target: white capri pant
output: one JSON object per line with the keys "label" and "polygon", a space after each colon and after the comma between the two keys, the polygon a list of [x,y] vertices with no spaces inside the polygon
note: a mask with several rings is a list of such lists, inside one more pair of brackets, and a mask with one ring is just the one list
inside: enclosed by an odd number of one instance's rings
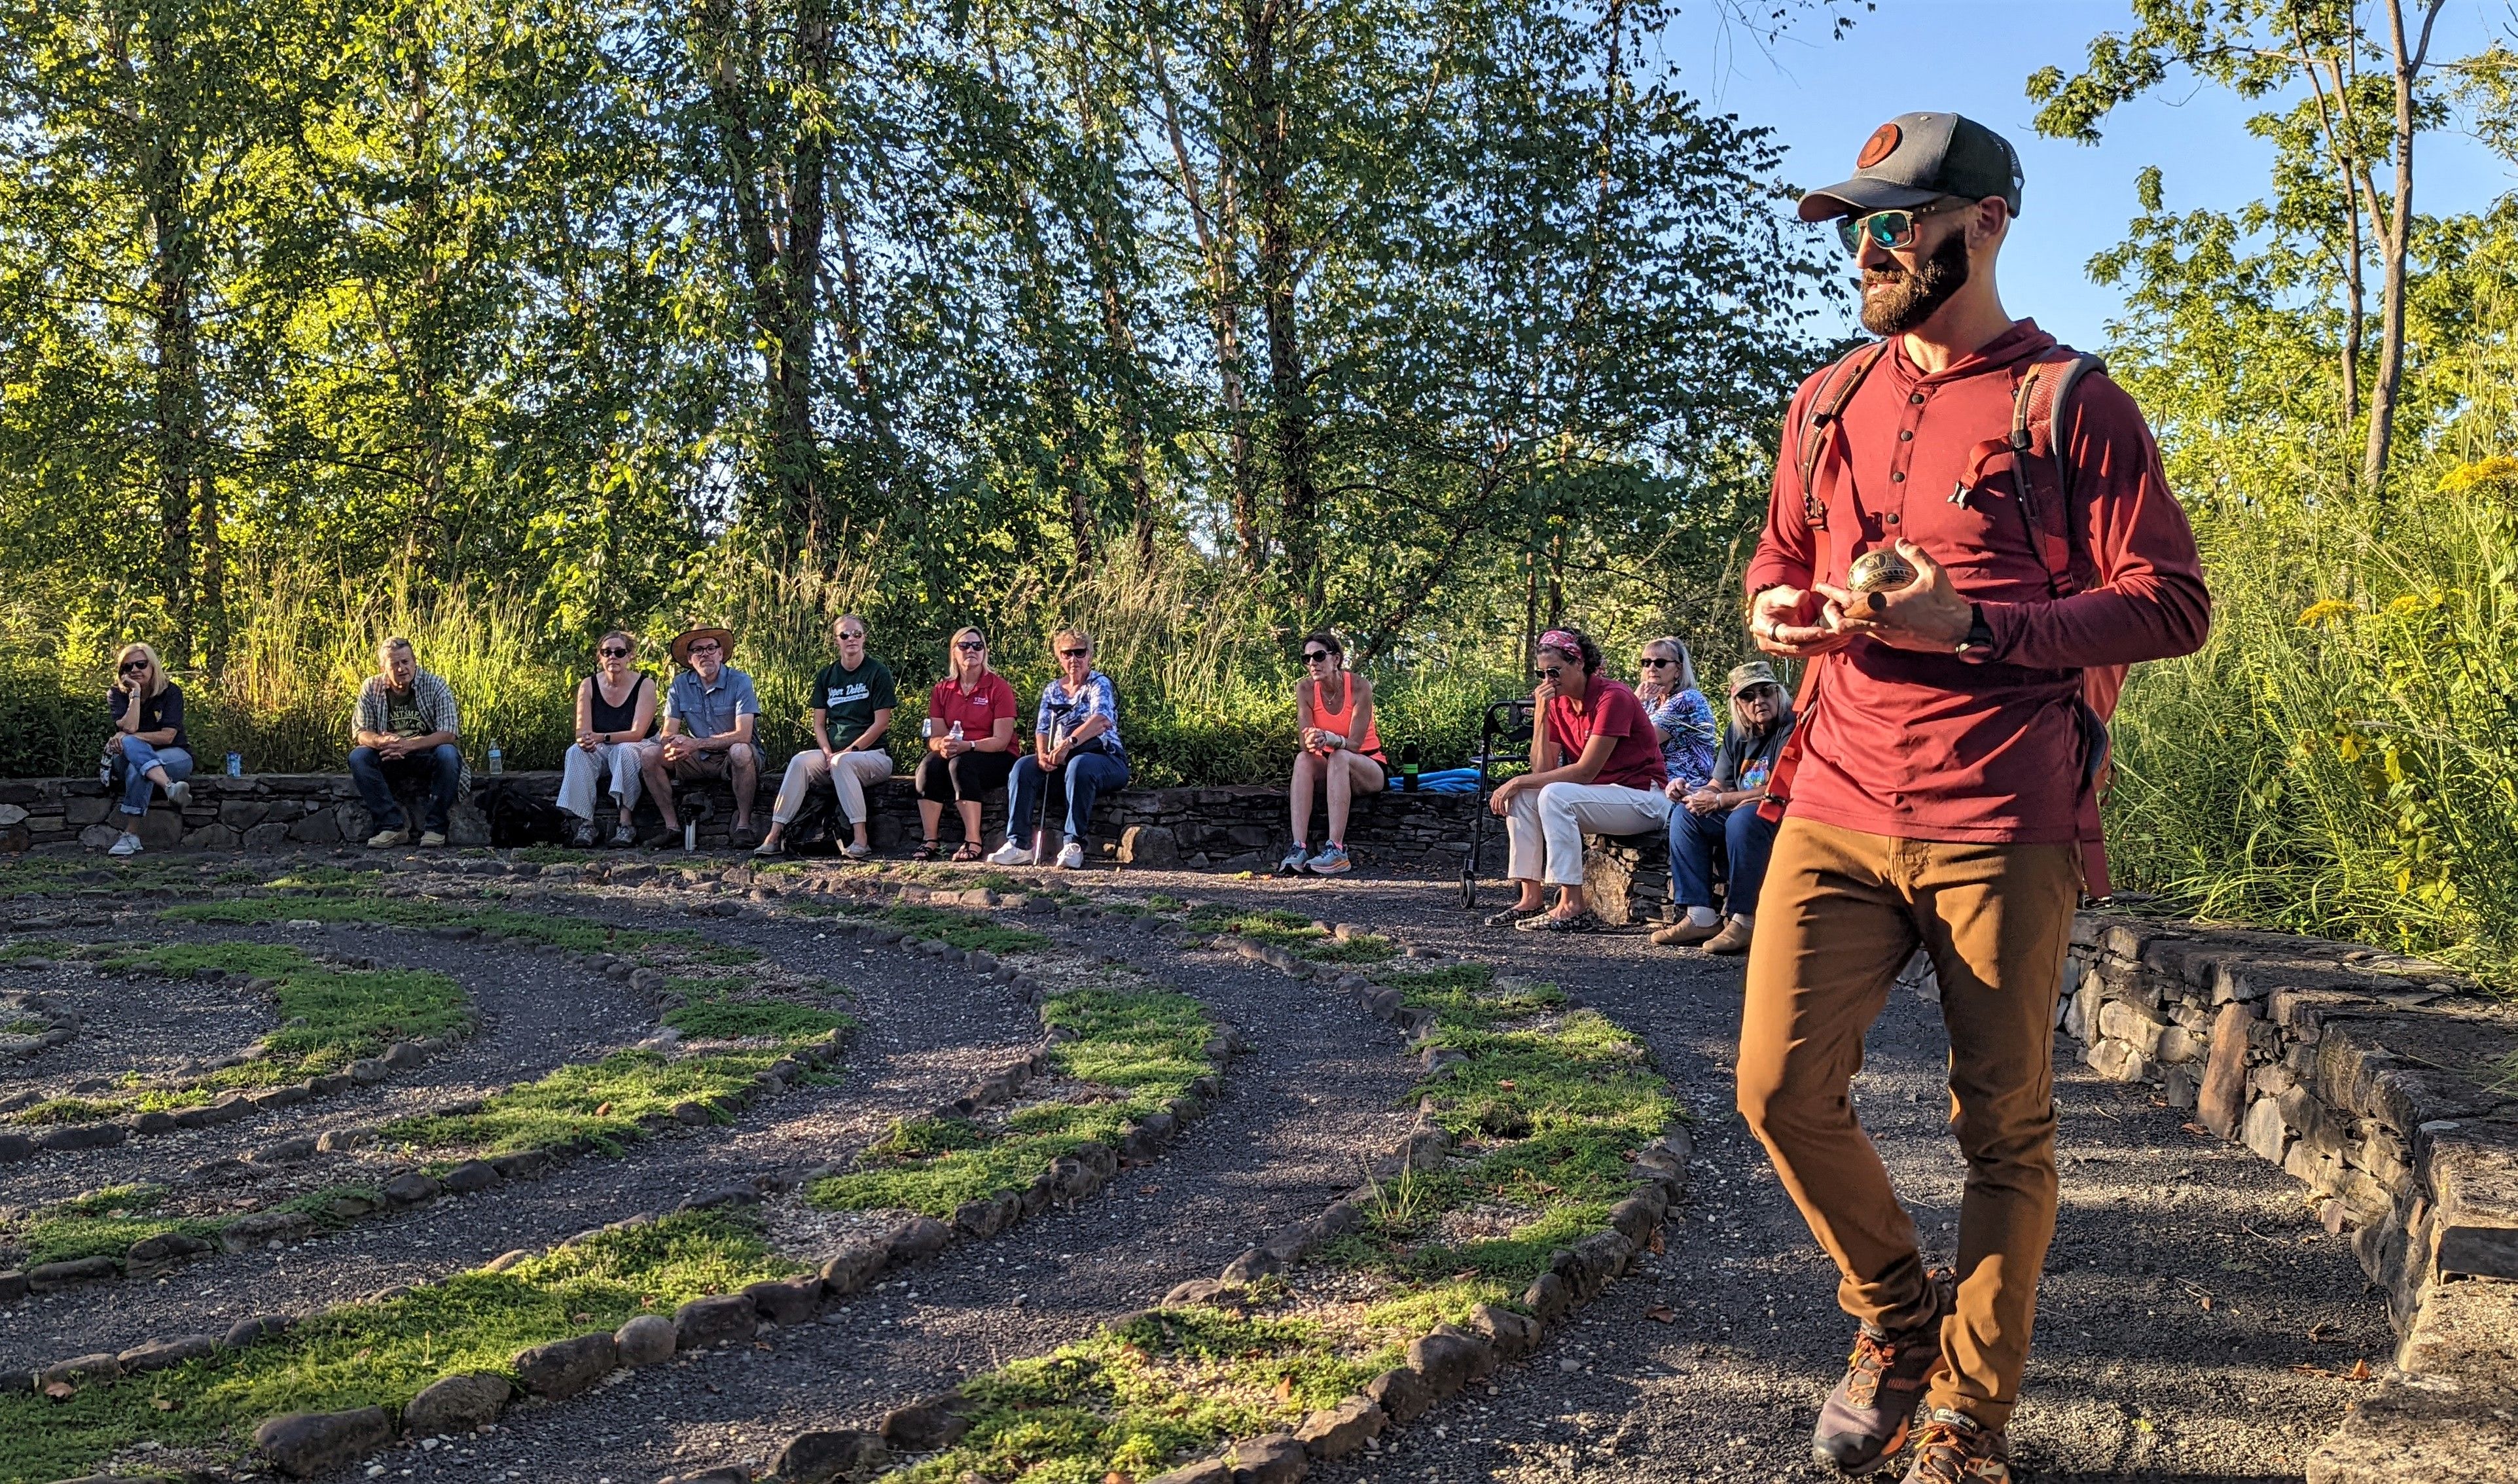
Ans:
{"label": "white capri pant", "polygon": [[1584,880],[1583,839],[1585,833],[1620,835],[1664,831],[1672,803],[1661,790],[1611,784],[1584,784],[1560,782],[1513,794],[1506,822],[1509,845],[1507,875],[1512,880],[1541,880],[1554,885],[1581,885]]}
{"label": "white capri pant", "polygon": [[565,812],[590,822],[593,817],[598,780],[609,778],[608,790],[617,801],[624,821],[634,810],[641,795],[642,745],[636,742],[599,743],[591,752],[571,743],[564,751],[563,777],[557,798],[558,806]]}
{"label": "white capri pant", "polygon": [[889,751],[878,748],[837,753],[836,765],[818,749],[805,749],[790,760],[773,804],[771,820],[780,826],[791,822],[802,812],[810,785],[827,778],[832,783],[842,816],[852,826],[869,819],[864,787],[891,778],[892,764]]}

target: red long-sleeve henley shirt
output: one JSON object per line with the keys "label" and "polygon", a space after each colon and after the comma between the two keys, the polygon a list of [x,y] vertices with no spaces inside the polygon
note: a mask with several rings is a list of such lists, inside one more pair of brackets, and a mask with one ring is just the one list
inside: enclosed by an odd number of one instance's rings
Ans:
{"label": "red long-sleeve henley shirt", "polygon": [[2081,669],[2190,654],[2207,635],[2209,601],[2192,530],[2168,487],[2153,439],[2136,404],[2113,381],[2093,373],[2075,383],[2055,435],[2074,464],[2076,539],[2099,580],[2059,600],[2019,510],[2012,476],[1996,471],[1962,504],[1950,499],[1977,444],[2010,434],[2017,368],[2057,343],[2027,319],[1939,373],[1927,374],[1896,345],[1878,362],[1843,413],[1840,452],[1822,460],[1814,480],[1829,529],[1814,532],[1805,518],[1799,470],[1808,403],[1820,377],[1803,383],[1787,417],[1767,519],[1745,583],[1751,596],[1776,585],[1808,588],[1824,548],[1823,580],[1840,587],[1855,555],[1902,536],[1921,545],[1981,608],[1994,640],[1987,661],[1896,650],[1863,637],[1830,659],[1812,714],[1801,721],[1804,752],[1791,791],[1790,815],[1895,838],[2050,844],[2082,837]]}

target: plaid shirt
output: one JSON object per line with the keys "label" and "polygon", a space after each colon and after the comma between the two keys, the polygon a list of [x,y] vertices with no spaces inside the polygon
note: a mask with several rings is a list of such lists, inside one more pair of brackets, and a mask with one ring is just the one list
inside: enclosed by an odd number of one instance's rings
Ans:
{"label": "plaid shirt", "polygon": [[[412,685],[412,700],[428,732],[443,732],[459,737],[458,709],[451,690],[441,678],[425,670],[416,670]],[[352,744],[357,745],[358,733],[385,733],[393,730],[389,717],[390,685],[382,675],[368,677],[359,695],[354,714]],[[457,782],[458,797],[469,785],[468,761]]]}

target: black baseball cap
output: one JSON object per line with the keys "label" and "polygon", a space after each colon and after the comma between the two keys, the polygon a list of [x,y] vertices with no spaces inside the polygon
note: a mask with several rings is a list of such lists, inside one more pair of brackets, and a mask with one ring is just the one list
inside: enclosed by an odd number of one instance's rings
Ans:
{"label": "black baseball cap", "polygon": [[1857,154],[1855,175],[1847,181],[1802,196],[1798,213],[1806,223],[1917,206],[1946,195],[1977,200],[2000,195],[2015,217],[2019,211],[2022,177],[2018,155],[2007,140],[1985,126],[1953,112],[1923,111],[1900,114],[1875,130]]}

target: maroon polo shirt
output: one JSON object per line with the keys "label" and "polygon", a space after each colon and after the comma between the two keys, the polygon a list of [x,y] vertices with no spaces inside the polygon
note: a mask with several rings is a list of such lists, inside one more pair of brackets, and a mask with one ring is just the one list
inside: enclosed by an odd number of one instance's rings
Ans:
{"label": "maroon polo shirt", "polygon": [[1545,716],[1550,740],[1562,748],[1566,766],[1577,761],[1594,735],[1616,740],[1593,783],[1653,790],[1661,787],[1668,777],[1657,735],[1639,700],[1626,684],[1595,673],[1588,680],[1582,709],[1577,710],[1570,696],[1560,695],[1547,701]]}
{"label": "maroon polo shirt", "polygon": [[1994,640],[1988,660],[1901,651],[1863,637],[1826,661],[1812,714],[1801,720],[1803,754],[1792,786],[1791,815],[1885,836],[1944,841],[2057,843],[2084,837],[2083,744],[2076,715],[2082,669],[2184,655],[2200,647],[2208,628],[2209,601],[2192,533],[2167,485],[2153,439],[2134,402],[2110,379],[2090,373],[2073,386],[2056,437],[2074,464],[2076,537],[2098,581],[2058,601],[2017,505],[2006,455],[1965,504],[1950,499],[1977,443],[2009,435],[2018,376],[2056,341],[2026,320],[1939,373],[1925,374],[1897,344],[1879,360],[1845,410],[1840,452],[1822,460],[1813,483],[1828,513],[1826,532],[1813,531],[1804,518],[1799,448],[1817,376],[1801,387],[1787,418],[1766,524],[1745,582],[1751,595],[1778,585],[1808,588],[1824,538],[1826,582],[1842,587],[1852,557],[1901,536],[1922,546],[1982,609]]}

